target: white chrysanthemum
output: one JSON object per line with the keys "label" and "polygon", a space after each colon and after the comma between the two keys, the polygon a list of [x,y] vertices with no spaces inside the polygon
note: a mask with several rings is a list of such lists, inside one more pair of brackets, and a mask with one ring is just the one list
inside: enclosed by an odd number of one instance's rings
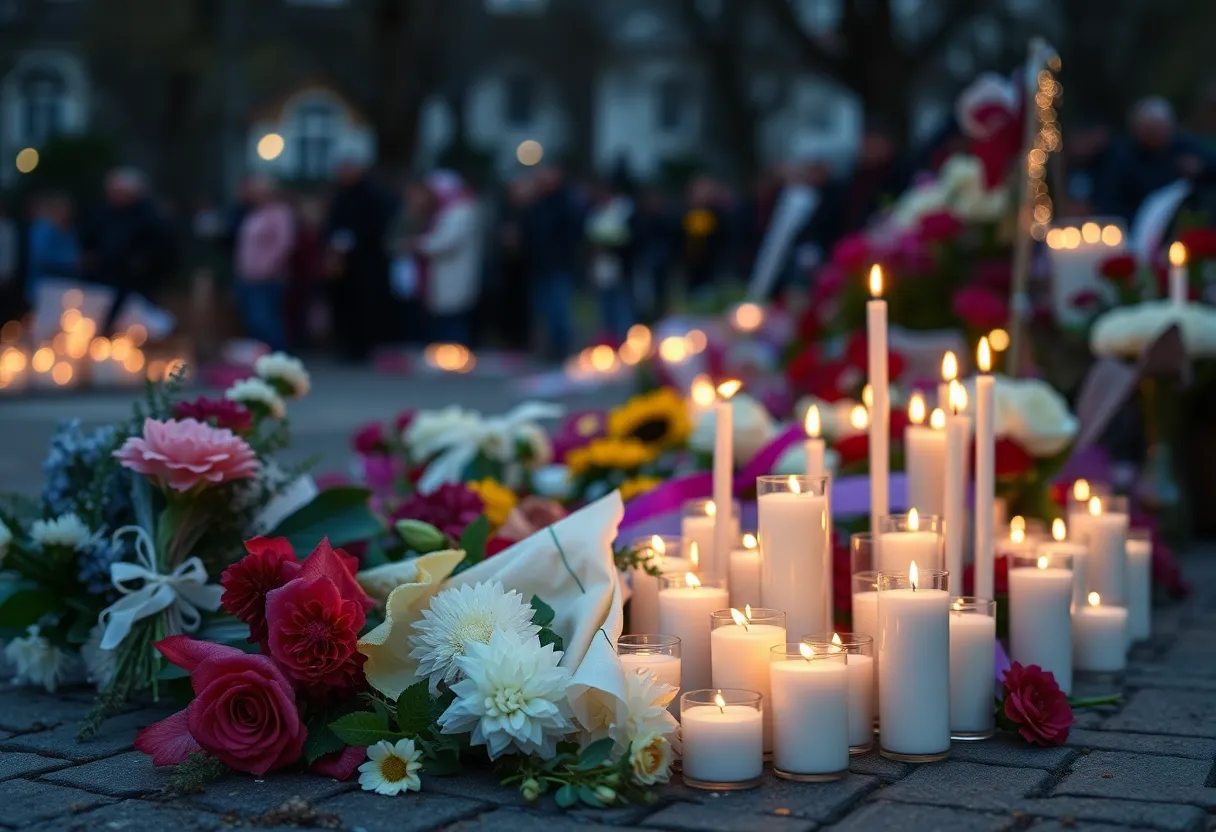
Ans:
{"label": "white chrysanthemum", "polygon": [[30,530],[30,536],[33,541],[43,547],[60,547],[75,549],[85,544],[90,538],[91,534],[89,529],[75,513],[66,513],[54,519],[33,521]]}
{"label": "white chrysanthemum", "polygon": [[516,631],[495,631],[488,644],[469,642],[466,655],[455,660],[465,678],[451,688],[457,697],[438,720],[444,734],[458,734],[471,731],[470,744],[486,746],[489,757],[495,759],[509,751],[539,755],[547,760],[555,754],[557,743],[574,729],[566,691],[572,679],[570,671],[559,666],[563,653],[554,650],[552,645],[541,646],[536,636],[523,638]]}
{"label": "white chrysanthemum", "polygon": [[409,639],[413,649],[409,656],[419,660],[418,675],[429,677],[431,692],[436,692],[441,681],[450,685],[461,678],[457,660],[466,654],[470,644],[488,644],[496,632],[509,632],[525,640],[536,636],[540,629],[531,622],[533,611],[517,591],[506,592],[500,582],[494,582],[450,588],[436,595],[413,628],[415,632]]}
{"label": "white chrysanthemum", "polygon": [[275,418],[283,418],[286,413],[286,407],[282,398],[272,386],[262,379],[253,377],[236,381],[225,393],[225,398],[242,404],[253,409],[262,408]]}
{"label": "white chrysanthemum", "polygon": [[12,532],[4,522],[0,519],[0,565],[2,565],[13,538]]}
{"label": "white chrysanthemum", "polygon": [[412,459],[419,462],[426,460],[443,450],[457,440],[467,440],[470,435],[481,435],[483,419],[478,412],[454,405],[445,408],[418,412],[403,432],[402,439]]}
{"label": "white chrysanthemum", "polygon": [[667,782],[674,756],[674,750],[668,737],[661,734],[648,734],[635,739],[630,748],[630,764],[635,778],[640,784],[649,785]]}
{"label": "white chrysanthemum", "polygon": [[116,651],[103,649],[100,645],[104,630],[103,626],[95,625],[90,630],[88,639],[81,647],[80,652],[84,665],[87,681],[96,686],[98,690],[104,690],[113,679],[116,667]]}
{"label": "white chrysanthemum", "polygon": [[310,375],[301,360],[284,352],[278,351],[257,358],[254,368],[259,377],[282,390],[283,394],[295,398],[301,398],[310,392]]}
{"label": "white chrysanthemum", "polygon": [[609,727],[609,734],[622,751],[630,748],[641,738],[653,735],[659,735],[674,738],[679,726],[677,721],[668,710],[668,706],[676,696],[677,688],[662,682],[649,671],[639,672],[626,672],[625,698],[618,701],[615,717]]}
{"label": "white chrysanthemum", "polygon": [[415,748],[413,740],[404,738],[393,744],[383,739],[367,749],[368,761],[359,766],[359,782],[363,790],[391,796],[406,791],[420,791],[421,781],[418,772],[422,769],[421,750]]}
{"label": "white chrysanthemum", "polygon": [[42,686],[49,692],[55,692],[66,671],[70,656],[41,635],[38,625],[32,625],[27,630],[28,636],[15,638],[6,645],[4,652],[5,658],[15,669],[13,683],[20,685]]}

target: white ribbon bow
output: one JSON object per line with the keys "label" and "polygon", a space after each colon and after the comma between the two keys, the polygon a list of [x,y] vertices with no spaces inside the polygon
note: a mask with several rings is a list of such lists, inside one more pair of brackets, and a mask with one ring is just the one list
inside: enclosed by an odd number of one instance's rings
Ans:
{"label": "white ribbon bow", "polygon": [[128,533],[135,537],[136,563],[113,563],[110,568],[112,584],[124,596],[102,611],[98,620],[104,630],[100,645],[101,649],[114,650],[127,636],[135,622],[166,610],[166,636],[197,631],[202,621],[200,609],[213,612],[219,609],[222,586],[207,583],[208,575],[199,557],[191,557],[165,576],[156,572],[156,555],[152,538],[146,530],[137,526],[124,526],[114,532],[114,540]]}
{"label": "white ribbon bow", "polygon": [[463,421],[434,439],[428,446],[441,450],[439,454],[427,467],[418,484],[419,492],[427,494],[444,484],[461,482],[465,470],[481,450],[486,449],[490,456],[508,463],[520,427],[542,419],[560,417],[565,411],[564,407],[544,402],[529,401],[521,404],[502,416],[485,419],[473,425]]}

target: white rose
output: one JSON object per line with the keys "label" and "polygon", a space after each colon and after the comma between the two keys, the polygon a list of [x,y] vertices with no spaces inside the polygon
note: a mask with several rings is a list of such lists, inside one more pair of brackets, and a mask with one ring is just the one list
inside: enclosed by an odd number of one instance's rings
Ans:
{"label": "white rose", "polygon": [[[1038,458],[1054,456],[1069,446],[1079,430],[1079,423],[1068,407],[1066,400],[1050,385],[1038,379],[1014,379],[1004,376],[995,376],[994,403],[995,407],[994,434],[998,437],[1006,437],[1016,442],[1031,455]],[[974,378],[967,381],[969,400],[974,403]]]}
{"label": "white rose", "polygon": [[0,520],[0,565],[2,565],[13,538],[12,532],[2,520]]}
{"label": "white rose", "polygon": [[663,734],[649,734],[637,737],[630,746],[630,763],[635,779],[644,786],[667,782],[673,759],[673,750],[671,744]]}
{"label": "white rose", "polygon": [[1180,325],[1183,342],[1189,357],[1216,357],[1216,310],[1205,305],[1190,303],[1179,305],[1167,300],[1152,300],[1129,306],[1115,308],[1103,314],[1095,321],[1090,333],[1091,349],[1097,357],[1138,358],[1151,343],[1174,324]]}
{"label": "white rose", "polygon": [[[734,462],[736,466],[746,464],[772,439],[775,429],[773,421],[765,408],[755,398],[740,392],[730,399],[732,418],[732,431]],[[701,415],[689,440],[690,447],[701,453],[712,454],[714,449],[714,438],[716,427],[716,408],[710,408]]]}
{"label": "white rose", "polygon": [[439,410],[420,411],[403,432],[403,441],[408,449],[411,457],[416,461],[423,461],[447,447],[454,437],[482,431],[482,417],[478,412],[453,405]]}
{"label": "white rose", "polygon": [[259,378],[252,377],[236,381],[225,393],[225,398],[247,406],[259,407],[264,408],[273,418],[282,419],[286,414],[286,407],[284,401],[275,389],[265,381]]}
{"label": "white rose", "polygon": [[280,351],[259,357],[255,362],[254,369],[258,376],[269,383],[280,382],[285,389],[284,394],[296,398],[302,397],[310,391],[310,376],[303,363],[299,359]]}

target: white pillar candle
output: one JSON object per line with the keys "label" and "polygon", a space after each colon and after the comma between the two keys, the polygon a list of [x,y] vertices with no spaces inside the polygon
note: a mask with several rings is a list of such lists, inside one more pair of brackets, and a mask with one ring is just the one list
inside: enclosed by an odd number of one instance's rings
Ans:
{"label": "white pillar candle", "polygon": [[877,548],[879,572],[906,573],[914,560],[923,568],[937,570],[942,567],[942,544],[938,517],[922,515],[915,506],[905,515],[895,515],[883,518],[880,522],[879,544]]}
{"label": "white pillar candle", "polygon": [[[658,598],[660,578],[647,572],[645,568],[634,568],[631,572],[631,590],[629,623],[631,633],[654,633],[659,631]],[[648,563],[659,572],[682,574],[694,570],[689,561],[679,557],[671,557],[666,554],[670,550],[678,552],[680,548],[680,538],[655,536],[648,539],[635,542],[634,548],[648,550]]]}
{"label": "white pillar candle", "polygon": [[756,536],[749,533],[742,535],[740,546],[731,551],[729,582],[730,602],[732,607],[742,608],[748,605],[759,607],[761,602],[760,579],[760,554]]}
{"label": "white pillar candle", "polygon": [[957,358],[953,351],[947,351],[943,356],[941,367],[941,380],[937,388],[937,407],[949,414],[952,408],[951,395],[951,389],[958,378],[959,370]]}
{"label": "white pillar candle", "polygon": [[1187,268],[1187,253],[1184,245],[1179,242],[1173,242],[1168,251],[1168,257],[1170,262],[1169,279],[1169,298],[1174,305],[1185,305],[1189,298]]}
{"label": "white pillar candle", "polygon": [[[1087,582],[1087,547],[1075,539],[1075,530],[1070,529],[1061,518],[1055,518],[1052,527],[1052,539],[1038,542],[1034,554],[1051,558],[1064,557],[1070,559],[1073,582],[1073,592],[1071,606],[1073,610],[1084,605],[1088,593]],[[1074,532],[1074,536],[1070,536],[1070,532]]]}
{"label": "white pillar candle", "polygon": [[848,656],[847,666],[849,686],[848,739],[851,755],[863,754],[872,747],[874,732],[875,684],[874,682],[875,664],[873,654],[874,640],[871,636],[852,631],[842,637],[840,633],[826,634],[812,634],[803,637],[803,642],[810,645],[817,655],[833,652],[845,652]]}
{"label": "white pillar candle", "polygon": [[[686,502],[682,508],[681,527],[681,537],[683,541],[683,557],[691,560],[691,549],[695,542],[698,553],[698,563],[694,564],[694,571],[708,575],[713,574],[712,561],[709,557],[715,544],[717,512],[717,504],[715,500],[697,499]],[[730,526],[733,540],[738,538],[739,525],[738,504],[731,500]]]}
{"label": "white pillar candle", "polygon": [[847,772],[849,761],[849,679],[847,661],[853,658],[842,652],[816,654],[809,644],[775,646],[771,666],[771,692],[770,707],[774,737],[773,767],[778,776],[799,780],[839,779]]}
{"label": "white pillar candle", "polygon": [[712,683],[710,644],[711,615],[716,610],[726,608],[729,601],[728,593],[720,579],[707,579],[703,582],[695,575],[689,573],[684,576],[665,575],[662,580],[662,588],[659,593],[659,633],[678,637],[681,641],[681,688],[686,691],[708,688]]}
{"label": "white pillar candle", "polygon": [[943,516],[946,468],[946,440],[944,411],[934,410],[930,418],[923,397],[918,393],[913,395],[908,407],[909,425],[905,428],[904,447],[908,505],[917,507],[923,514]]}
{"label": "white pillar candle", "polygon": [[1116,497],[1104,498],[1095,496],[1090,498],[1088,505],[1090,517],[1087,522],[1088,576],[1089,589],[1099,593],[1106,603],[1115,606],[1123,606],[1127,601],[1127,564],[1126,545],[1129,528],[1129,516],[1125,509],[1127,501]]}
{"label": "white pillar candle", "polygon": [[878,648],[880,745],[883,755],[909,761],[928,761],[945,757],[950,749],[949,700],[949,596],[945,588],[945,572],[938,571],[919,573],[913,563],[907,575],[880,575],[878,596],[879,640]]}
{"label": "white pillar candle", "polygon": [[993,705],[995,694],[994,668],[996,631],[995,624],[995,601],[970,597],[954,599],[950,613],[950,727],[953,738],[977,739],[989,737],[994,731]]}
{"label": "white pillar candle", "polygon": [[772,749],[771,709],[768,705],[770,652],[773,647],[787,642],[786,615],[782,611],[765,608],[749,609],[747,613],[733,608],[728,610],[718,610],[713,613],[710,636],[711,646],[712,687],[743,689],[760,693],[765,710],[765,751]]}
{"label": "white pillar candle", "polygon": [[[742,691],[702,691],[685,693],[681,699],[681,729],[683,772],[686,782],[701,787],[743,787],[755,784],[763,774],[762,717],[758,696],[745,703],[728,702],[727,698],[742,699]],[[718,696],[717,703],[701,701],[700,695]]]}
{"label": "white pillar candle", "polygon": [[852,631],[856,634],[868,636],[872,639],[872,653],[875,659],[872,668],[873,680],[871,710],[876,710],[879,698],[878,693],[880,687],[879,676],[879,666],[877,660],[877,646],[879,640],[877,590],[878,572],[870,570],[855,573],[852,577]]}
{"label": "white pillar candle", "polygon": [[831,627],[827,618],[831,586],[825,579],[831,564],[831,549],[828,537],[827,499],[823,492],[826,486],[825,478],[761,476],[757,478],[758,530],[761,558],[760,579],[761,601],[764,607],[786,611],[788,628],[794,633],[821,632]]}
{"label": "white pillar candle", "polygon": [[1152,587],[1152,536],[1145,530],[1133,529],[1127,541],[1127,547],[1129,637],[1132,642],[1146,640],[1151,637]]}
{"label": "white pillar candle", "polygon": [[977,366],[981,372],[976,376],[975,431],[975,489],[974,494],[975,516],[974,556],[975,564],[975,597],[994,598],[994,552],[993,547],[995,483],[995,423],[994,378],[991,374],[992,357],[988,340],[985,336],[980,341],[977,353]]}
{"label": "white pillar candle", "polygon": [[867,330],[868,381],[872,391],[873,403],[870,409],[869,442],[869,457],[871,493],[870,517],[872,530],[878,528],[879,519],[889,513],[889,428],[890,413],[888,367],[888,330],[886,301],[882,299],[882,272],[877,264],[870,271],[869,286],[872,298],[866,304]]}
{"label": "white pillar candle", "polygon": [[964,413],[967,403],[965,388],[955,380],[950,385],[950,409],[946,427],[946,453],[943,507],[943,528],[946,570],[954,577],[959,590],[964,570],[964,544],[966,529],[966,486],[970,465],[968,443],[971,433],[971,419]]}
{"label": "white pillar candle", "polygon": [[1067,557],[1040,555],[1015,557],[1009,572],[1009,607],[1010,659],[1025,665],[1038,665],[1045,671],[1050,671],[1063,692],[1070,693],[1072,689],[1071,605],[1073,589],[1073,577]]}
{"label": "white pillar candle", "polygon": [[1080,672],[1103,673],[1117,673],[1126,670],[1128,610],[1123,607],[1102,604],[1100,593],[1091,592],[1088,596],[1086,605],[1077,611],[1073,618],[1072,644],[1076,669]]}
{"label": "white pillar candle", "polygon": [[716,510],[713,545],[708,563],[701,568],[710,575],[726,577],[728,566],[731,541],[738,538],[738,528],[732,524],[732,487],[734,471],[733,452],[733,412],[730,399],[742,386],[737,379],[721,383],[717,389],[719,400],[715,405],[715,439],[713,465],[713,496]]}

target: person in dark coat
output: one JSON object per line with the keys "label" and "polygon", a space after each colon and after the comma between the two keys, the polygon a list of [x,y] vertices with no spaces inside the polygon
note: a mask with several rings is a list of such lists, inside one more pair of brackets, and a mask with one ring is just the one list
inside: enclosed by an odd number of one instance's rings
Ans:
{"label": "person in dark coat", "polygon": [[538,172],[536,179],[536,197],[524,214],[523,229],[524,244],[529,254],[532,278],[533,306],[545,321],[547,332],[547,350],[550,358],[561,362],[572,352],[574,334],[571,324],[574,282],[579,265],[583,236],[583,208],[566,183],[561,171],[555,168],[546,168]]}
{"label": "person in dark coat", "polygon": [[889,206],[908,187],[910,178],[907,167],[899,155],[894,137],[884,126],[875,123],[868,126],[862,137],[854,167],[835,196],[838,202],[835,214],[838,233],[845,234],[863,229],[877,211]]}
{"label": "person in dark coat", "polygon": [[534,194],[534,183],[528,179],[520,179],[510,183],[506,196],[506,204],[497,231],[497,288],[498,292],[497,315],[499,332],[506,348],[525,353],[530,347],[532,336],[533,313],[531,301],[531,266],[528,249],[524,235],[524,223],[529,206]]}
{"label": "person in dark coat", "polygon": [[344,359],[352,361],[365,361],[374,346],[394,328],[396,306],[391,295],[388,276],[389,258],[384,243],[389,225],[395,213],[393,199],[373,182],[365,166],[345,159],[338,167],[338,188],[332,201],[326,227],[329,291],[335,335]]}
{"label": "person in dark coat", "polygon": [[719,202],[717,184],[707,177],[700,177],[690,185],[687,206],[681,221],[682,267],[687,288],[691,293],[701,293],[713,286],[719,272],[728,237],[727,218]]}

